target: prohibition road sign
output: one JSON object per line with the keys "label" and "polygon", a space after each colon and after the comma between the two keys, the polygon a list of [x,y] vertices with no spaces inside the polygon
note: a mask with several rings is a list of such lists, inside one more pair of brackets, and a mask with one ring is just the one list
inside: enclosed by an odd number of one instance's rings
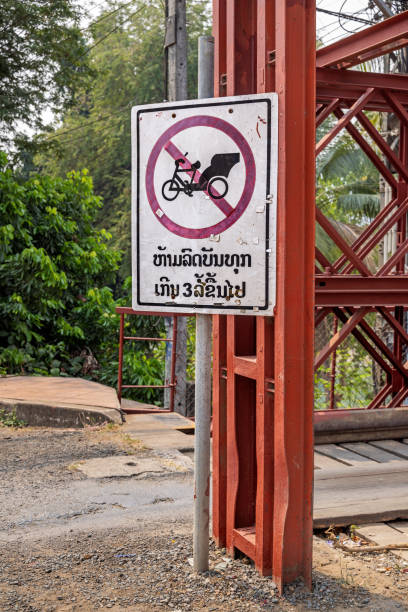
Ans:
{"label": "prohibition road sign", "polygon": [[275,303],[277,130],[277,97],[274,93],[139,106],[132,109],[132,305],[138,311],[193,312],[251,314],[270,314]]}
{"label": "prohibition road sign", "polygon": [[[159,138],[151,151],[146,170],[146,192],[152,210],[156,215],[161,209],[155,192],[154,181],[154,176],[157,160],[163,149],[167,151],[172,158],[177,159],[184,158],[187,168],[189,162],[175,144],[171,141],[172,137],[189,128],[198,127],[209,127],[219,130],[231,138],[241,153],[245,167],[246,176],[245,183],[241,196],[234,209],[224,197],[213,197],[210,190],[204,190],[210,199],[225,215],[224,219],[208,227],[192,228],[184,227],[176,223],[166,214],[157,215],[160,221],[170,232],[185,238],[206,238],[214,234],[220,234],[238,220],[246,209],[251,199],[254,189],[256,177],[256,170],[255,161],[251,149],[243,135],[230,123],[217,117],[206,115],[198,115],[183,119],[167,129]],[[202,175],[197,171],[194,176],[197,185]]]}

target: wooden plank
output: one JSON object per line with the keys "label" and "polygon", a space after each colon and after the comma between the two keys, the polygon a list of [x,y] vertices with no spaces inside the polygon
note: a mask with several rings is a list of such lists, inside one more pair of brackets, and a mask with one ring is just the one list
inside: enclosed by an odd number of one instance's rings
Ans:
{"label": "wooden plank", "polygon": [[398,461],[397,457],[394,455],[385,451],[375,447],[367,443],[361,442],[354,442],[352,443],[343,443],[341,446],[351,451],[359,454],[362,456],[377,462],[380,463],[388,463],[394,461]]}
{"label": "wooden plank", "polygon": [[400,460],[387,463],[379,463],[369,460],[360,466],[345,466],[339,463],[337,468],[327,468],[323,470],[320,469],[315,472],[315,479],[322,480],[331,480],[337,478],[342,478],[351,474],[353,477],[362,476],[383,475],[401,473],[406,473],[407,482],[408,484],[408,461],[401,459]]}
{"label": "wooden plank", "polygon": [[346,525],[391,520],[399,518],[408,519],[408,483],[407,472],[397,470],[393,473],[369,473],[362,476],[359,470],[352,469],[335,478],[327,479],[315,478],[314,495],[314,523],[316,527],[323,527],[331,525]]}
{"label": "wooden plank", "polygon": [[[391,544],[408,543],[408,536],[400,531],[398,531],[393,527],[394,523],[387,524],[383,523],[374,523],[360,526],[355,530],[355,534],[373,544],[383,546]],[[398,549],[392,551],[392,553],[408,561],[408,550],[396,550]]]}
{"label": "wooden plank", "polygon": [[348,466],[360,466],[364,464],[369,463],[369,459],[353,452],[341,446],[333,444],[322,444],[317,447],[319,453],[323,454],[336,460],[341,463]]}
{"label": "wooden plank", "polygon": [[374,446],[381,449],[391,453],[395,455],[400,458],[408,459],[408,446],[396,440],[380,440],[378,441],[370,441],[370,445]]}
{"label": "wooden plank", "polygon": [[315,451],[314,456],[314,465],[316,469],[346,469],[350,466],[346,466],[342,463],[330,457]]}

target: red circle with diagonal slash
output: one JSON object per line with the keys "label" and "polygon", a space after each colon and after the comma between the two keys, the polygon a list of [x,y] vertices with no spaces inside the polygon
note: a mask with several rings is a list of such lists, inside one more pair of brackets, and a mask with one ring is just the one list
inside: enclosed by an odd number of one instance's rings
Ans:
{"label": "red circle with diagonal slash", "polygon": [[[149,157],[146,170],[146,192],[152,210],[159,221],[171,232],[184,238],[206,238],[212,235],[222,233],[237,221],[245,211],[251,199],[255,187],[256,169],[253,154],[245,138],[237,129],[225,120],[211,116],[200,115],[183,119],[172,126],[162,134],[154,146]],[[171,138],[185,129],[198,126],[215,128],[225,133],[234,141],[241,153],[245,164],[246,176],[244,188],[238,203],[231,213],[227,215],[225,219],[209,227],[199,228],[188,228],[175,223],[164,212],[161,216],[157,214],[160,208],[154,189],[154,172],[159,155]]]}

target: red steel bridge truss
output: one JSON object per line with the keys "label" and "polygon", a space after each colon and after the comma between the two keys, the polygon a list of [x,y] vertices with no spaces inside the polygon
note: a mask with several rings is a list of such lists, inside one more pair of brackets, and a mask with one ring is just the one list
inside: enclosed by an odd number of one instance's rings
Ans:
{"label": "red steel bridge truss", "polygon": [[[239,550],[252,558],[263,575],[272,575],[279,588],[301,575],[310,586],[311,582],[312,487],[313,477],[313,370],[328,360],[350,334],[361,344],[382,371],[384,384],[367,408],[398,407],[408,395],[408,369],[405,356],[408,343],[404,312],[408,305],[408,278],[406,274],[408,191],[408,76],[373,73],[354,69],[357,65],[408,45],[408,11],[316,51],[315,1],[303,0],[214,0],[215,91],[218,96],[277,91],[279,102],[278,217],[277,250],[277,303],[274,317],[214,316],[213,425],[213,531],[216,541],[234,555]],[[333,222],[315,207],[315,159],[344,129],[356,141],[388,185],[389,201],[353,243],[346,241]],[[394,149],[375,126],[367,111],[392,113],[399,129],[399,144]],[[380,249],[382,240],[394,227],[397,238],[393,256],[372,268],[367,258]],[[337,322],[330,339],[315,356],[313,345],[314,329],[329,316]],[[314,245],[315,221],[337,247],[337,259],[330,260]],[[385,343],[372,324],[373,312],[387,323],[393,334],[392,343]],[[333,118],[330,129],[316,145],[315,131],[329,116]]]}

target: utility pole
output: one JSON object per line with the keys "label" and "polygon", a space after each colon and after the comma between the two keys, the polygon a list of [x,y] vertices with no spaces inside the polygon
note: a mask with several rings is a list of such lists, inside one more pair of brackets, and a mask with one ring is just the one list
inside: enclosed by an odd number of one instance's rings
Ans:
{"label": "utility pole", "polygon": [[391,10],[384,0],[373,0],[374,4],[378,7],[385,17],[388,18],[393,16],[393,14]]}
{"label": "utility pole", "polygon": [[[187,100],[187,41],[186,18],[186,0],[166,0],[165,48],[166,68],[166,96],[168,101]],[[176,350],[176,365],[175,376],[177,381],[174,399],[174,410],[182,415],[187,415],[186,394],[187,344],[187,316],[178,318]],[[171,357],[172,343],[166,342],[165,377],[167,382],[171,379]],[[165,317],[166,334],[168,338],[172,337],[173,318]],[[170,401],[170,394],[169,389],[165,389],[164,398],[164,407],[168,409]]]}

